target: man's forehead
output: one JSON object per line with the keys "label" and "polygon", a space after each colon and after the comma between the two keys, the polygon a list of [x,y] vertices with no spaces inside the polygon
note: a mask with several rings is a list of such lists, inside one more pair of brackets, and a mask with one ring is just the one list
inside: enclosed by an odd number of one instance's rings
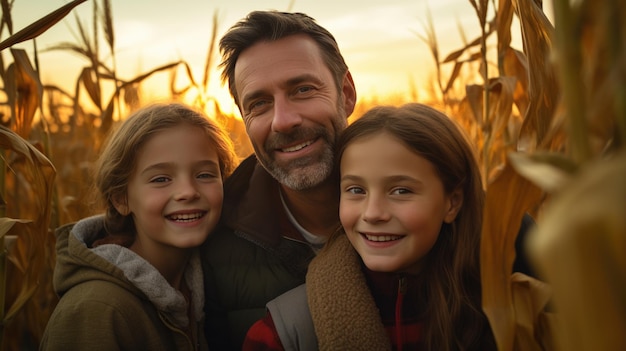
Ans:
{"label": "man's forehead", "polygon": [[320,50],[314,40],[306,35],[299,34],[286,37],[273,41],[262,40],[241,52],[235,64],[235,76],[250,69],[265,69],[270,68],[278,64],[290,62],[298,62],[305,63],[309,62],[318,63],[322,59]]}
{"label": "man's forehead", "polygon": [[269,42],[265,41],[258,43],[241,53],[235,66],[235,80],[238,92],[241,96],[242,90],[255,90],[263,86],[296,84],[298,80],[311,79],[321,80],[321,75],[331,72],[325,65],[318,48],[314,41],[307,36],[292,36],[275,41]]}

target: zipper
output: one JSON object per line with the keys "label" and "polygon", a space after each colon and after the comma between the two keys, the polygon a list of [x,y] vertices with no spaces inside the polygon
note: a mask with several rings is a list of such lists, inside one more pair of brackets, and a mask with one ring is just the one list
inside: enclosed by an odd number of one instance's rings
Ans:
{"label": "zipper", "polygon": [[402,351],[403,344],[404,340],[404,331],[402,327],[402,310],[404,297],[406,293],[407,289],[407,282],[405,276],[401,276],[398,281],[398,292],[395,307],[395,316],[396,332],[396,336],[397,350]]}
{"label": "zipper", "polygon": [[[176,326],[170,321],[168,317],[163,314],[160,310],[158,313],[159,317],[164,324],[174,333],[182,335],[185,339],[192,350],[199,350],[200,344],[198,339],[197,346],[193,339],[182,329]],[[197,322],[193,322],[189,322],[196,324],[196,328],[200,327]],[[174,340],[175,344],[177,342]],[[200,335],[197,336],[200,337]]]}

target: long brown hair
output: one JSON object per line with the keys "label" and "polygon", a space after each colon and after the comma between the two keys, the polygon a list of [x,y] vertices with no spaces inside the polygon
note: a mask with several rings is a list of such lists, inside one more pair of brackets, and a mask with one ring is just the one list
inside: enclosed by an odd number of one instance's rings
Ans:
{"label": "long brown hair", "polygon": [[423,271],[425,284],[423,288],[424,313],[424,345],[426,350],[472,350],[496,349],[487,319],[482,311],[479,258],[481,229],[484,200],[484,192],[478,167],[473,150],[462,132],[449,117],[434,108],[421,104],[411,103],[400,107],[382,106],[371,109],[349,126],[342,135],[338,147],[338,163],[347,146],[354,141],[383,132],[388,133],[398,139],[413,151],[433,164],[444,186],[444,192],[449,193],[460,187],[463,191],[463,204],[454,221],[450,224],[444,223],[436,243],[427,256]]}
{"label": "long brown hair", "polygon": [[123,121],[119,127],[110,133],[95,165],[94,174],[96,192],[105,210],[105,227],[108,237],[104,241],[128,245],[134,240],[135,231],[132,216],[124,216],[116,210],[113,199],[126,198],[128,183],[136,165],[136,159],[138,151],[154,134],[185,123],[202,129],[217,151],[222,178],[226,179],[234,170],[238,161],[234,149],[232,141],[224,129],[200,111],[179,103],[162,103],[149,105],[136,111]]}

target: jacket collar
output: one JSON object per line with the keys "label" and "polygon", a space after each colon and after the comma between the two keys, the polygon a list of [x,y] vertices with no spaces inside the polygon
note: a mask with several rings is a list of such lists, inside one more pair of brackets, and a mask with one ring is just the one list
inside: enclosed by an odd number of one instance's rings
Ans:
{"label": "jacket collar", "polygon": [[[361,260],[345,235],[340,235],[328,243],[325,247],[311,263],[306,278],[308,302],[319,343],[320,350],[341,350],[352,349],[391,350],[391,344],[381,320],[377,307],[367,285],[366,279],[361,266]],[[350,324],[350,328],[344,327]]]}
{"label": "jacket collar", "polygon": [[[104,232],[104,218],[101,214],[81,220],[74,225],[70,233],[58,234],[62,235],[69,235],[69,243],[67,253],[63,251],[60,255],[69,256],[75,261],[81,260],[88,261],[93,268],[118,277],[123,275],[125,279],[144,294],[155,306],[162,313],[177,327],[187,327],[190,322],[187,314],[189,305],[184,296],[167,282],[160,272],[143,258],[127,248],[116,244],[106,244],[91,248],[91,244]],[[194,314],[198,322],[203,319],[204,293],[202,271],[198,252],[195,250],[184,273],[184,280],[190,289],[192,296],[191,302]]]}
{"label": "jacket collar", "polygon": [[253,154],[243,161],[225,183],[225,200],[223,208],[222,224],[262,246],[269,247],[274,247],[278,245],[284,236],[299,241],[304,241],[301,235],[289,220],[280,198],[279,183],[263,168]]}

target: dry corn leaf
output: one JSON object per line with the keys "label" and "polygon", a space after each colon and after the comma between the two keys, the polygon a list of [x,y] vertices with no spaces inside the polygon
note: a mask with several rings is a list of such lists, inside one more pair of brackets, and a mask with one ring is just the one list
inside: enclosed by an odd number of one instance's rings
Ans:
{"label": "dry corn leaf", "polygon": [[517,272],[511,276],[511,286],[516,320],[515,335],[515,350],[534,351],[553,350],[554,340],[554,330],[557,322],[554,313],[546,311],[546,307],[551,299],[552,293],[549,285],[536,279],[521,273]]}
{"label": "dry corn leaf", "polygon": [[483,93],[484,89],[482,85],[471,84],[466,86],[466,96],[464,99],[467,103],[472,113],[473,118],[476,122],[481,129],[485,123],[483,120],[483,102],[482,104],[483,97]]}
{"label": "dry corn leaf", "polygon": [[94,67],[84,67],[80,75],[79,81],[82,82],[91,100],[95,106],[100,107],[102,103],[101,99],[101,91],[100,86],[95,78],[96,73]]}
{"label": "dry corn leaf", "polygon": [[626,245],[626,181],[626,152],[622,151],[619,156],[588,163],[574,179],[560,192],[554,195],[543,215],[541,224],[529,235],[528,246],[530,257],[553,290],[553,302],[559,316],[558,341],[559,349],[568,351],[589,350],[617,351],[626,350],[626,256],[624,252]]}
{"label": "dry corn leaf", "polygon": [[510,0],[498,0],[497,14],[498,24],[496,30],[497,35],[498,39],[498,50],[499,62],[509,49],[510,51],[511,35],[511,28],[513,16],[513,7]]}
{"label": "dry corn leaf", "polygon": [[22,223],[18,226],[13,225],[8,232],[17,235],[17,240],[15,245],[8,254],[8,260],[13,263],[19,276],[11,276],[12,287],[16,288],[15,299],[9,305],[8,311],[3,322],[6,323],[14,317],[29,302],[39,286],[42,279],[41,274],[48,271],[44,269],[49,259],[47,248],[53,239],[49,232],[49,227],[52,208],[52,197],[54,189],[54,180],[56,173],[54,166],[37,148],[15,133],[7,128],[0,126],[0,148],[15,153],[26,162],[14,165],[14,172],[19,184],[25,189],[25,196],[20,199],[20,203],[31,209],[32,222]]}
{"label": "dry corn leaf", "polygon": [[483,308],[489,320],[499,350],[513,350],[516,331],[516,316],[513,302],[511,282],[511,275],[515,254],[515,242],[524,213],[540,201],[542,194],[541,190],[516,172],[508,161],[503,169],[487,187],[481,245],[481,275],[483,294]]}
{"label": "dry corn leaf", "polygon": [[20,223],[23,224],[33,222],[29,220],[19,219],[15,219],[6,217],[2,217],[1,219],[0,217],[0,238],[4,237],[11,229],[16,223]]}
{"label": "dry corn leaf", "polygon": [[[16,172],[16,176],[23,180],[22,183],[31,188],[27,193],[33,195],[34,201],[28,204],[29,208],[33,209],[34,224],[41,233],[47,233],[48,225],[52,208],[51,203],[56,171],[53,165],[47,157],[33,145],[6,127],[0,126],[0,148],[14,152],[20,157],[27,161],[24,169]],[[27,202],[27,197],[19,201],[22,202]]]}
{"label": "dry corn leaf", "polygon": [[104,30],[105,39],[112,53],[114,53],[115,43],[115,38],[112,11],[111,0],[103,0],[103,8],[101,18],[101,23],[103,24]]}
{"label": "dry corn leaf", "polygon": [[548,193],[553,193],[558,191],[567,184],[578,168],[576,164],[562,154],[543,152],[537,152],[533,154],[519,153],[511,153],[509,156],[511,163],[516,171],[523,176]]}
{"label": "dry corn leaf", "polygon": [[203,88],[205,92],[208,88],[210,78],[210,74],[214,66],[213,61],[214,53],[217,48],[218,36],[217,38],[218,30],[218,12],[216,9],[213,14],[212,23],[211,37],[209,43],[209,51],[208,51],[204,69]]}
{"label": "dry corn leaf", "polygon": [[63,18],[76,6],[86,1],[87,0],[74,0],[33,23],[8,38],[0,43],[0,51],[18,43],[35,38],[50,28]]}
{"label": "dry corn leaf", "polygon": [[464,60],[457,60],[459,56],[472,46],[475,46],[476,42],[480,45],[480,41],[475,40],[474,42],[463,49],[453,53],[448,56],[442,63],[447,63],[453,61],[455,62],[455,65],[444,90],[444,94],[448,92],[452,87],[459,76],[462,68],[465,63],[470,63],[475,61],[482,60],[483,56],[481,52],[479,51],[469,54],[468,58]]}
{"label": "dry corn leaf", "polygon": [[450,76],[446,85],[443,91],[443,95],[447,94],[452,87],[453,85],[460,73],[464,63],[464,61],[457,61]]}
{"label": "dry corn leaf", "polygon": [[125,104],[129,107],[131,111],[133,111],[139,108],[141,104],[139,84],[134,84],[132,85],[128,85],[124,90],[123,100]]}
{"label": "dry corn leaf", "polygon": [[483,92],[485,88],[481,85],[470,85],[466,86],[466,100],[470,107],[474,118],[481,129],[485,139],[489,140],[489,144],[479,148],[489,147],[489,150],[484,150],[494,157],[501,152],[507,152],[506,145],[501,148],[496,148],[494,143],[505,141],[501,137],[504,131],[507,129],[512,112],[513,101],[513,97],[516,81],[515,77],[506,77],[501,77],[490,79],[488,99],[489,107],[485,117],[484,106],[484,97]]}
{"label": "dry corn leaf", "polygon": [[3,324],[7,326],[13,318],[21,309],[33,296],[37,289],[37,285],[30,285],[27,289],[22,291],[17,297],[17,298],[10,306],[4,317]]}
{"label": "dry corn leaf", "polygon": [[[3,55],[0,54],[0,79],[4,82],[8,81],[7,80],[6,76],[6,72]],[[5,91],[6,89],[6,84],[5,86]]]}
{"label": "dry corn leaf", "polygon": [[101,133],[106,134],[109,130],[113,123],[113,115],[115,107],[115,103],[120,93],[124,90],[128,88],[132,89],[136,85],[140,83],[154,74],[163,71],[171,70],[175,68],[182,63],[188,66],[183,62],[175,62],[158,67],[146,73],[140,75],[128,81],[124,82],[118,86],[109,101],[106,107],[102,112],[101,117],[102,123],[100,127]]}
{"label": "dry corn leaf", "polygon": [[6,92],[9,100],[9,104],[12,108],[14,116],[13,121],[13,128],[17,134],[24,138],[28,138],[32,127],[32,122],[42,100],[43,88],[37,73],[32,66],[25,50],[21,49],[11,49],[14,61],[9,67],[7,73]]}
{"label": "dry corn leaf", "polygon": [[520,137],[524,142],[532,148],[542,145],[546,136],[554,114],[559,96],[558,82],[554,68],[550,62],[550,57],[553,45],[554,29],[540,7],[532,0],[513,0],[515,10],[520,20],[524,51],[528,61],[528,72],[530,77],[528,89],[529,107],[526,111]]}
{"label": "dry corn leaf", "polygon": [[577,11],[571,16],[576,27],[580,32],[581,40],[575,41],[571,40],[563,44],[571,46],[571,50],[575,50],[581,54],[579,65],[572,61],[570,64],[576,75],[573,79],[581,80],[582,85],[579,90],[584,94],[586,119],[581,126],[590,143],[592,155],[596,155],[602,152],[617,139],[621,139],[616,134],[621,133],[622,138],[626,136],[626,82],[626,26],[620,25],[626,12],[626,1],[607,1],[601,7],[590,1],[585,1],[578,5]]}
{"label": "dry corn leaf", "polygon": [[3,28],[6,23],[9,33],[13,33],[13,24],[11,14],[11,9],[12,1],[10,5],[8,0],[0,0],[0,5],[2,12],[2,21],[0,25],[0,28]]}
{"label": "dry corn leaf", "polygon": [[18,226],[13,226],[6,235],[12,235],[16,237],[16,242],[9,254],[7,258],[16,268],[22,276],[21,278],[26,277],[31,262],[29,261],[27,252],[30,248],[24,242],[24,237],[27,237],[30,229],[29,226],[32,227],[34,222],[31,220],[22,220],[25,221]]}
{"label": "dry corn leaf", "polygon": [[107,135],[114,122],[113,117],[115,107],[115,103],[120,90],[118,89],[114,95],[110,100],[106,107],[102,112],[100,116],[101,122],[99,129],[103,135]]}
{"label": "dry corn leaf", "polygon": [[[483,94],[484,88],[482,85],[470,85],[466,86],[466,94],[467,100],[470,105],[477,123],[479,123],[487,133],[491,133],[492,137],[497,137],[505,128],[511,115],[513,101],[513,97],[516,81],[516,77],[503,77],[492,78],[489,83],[489,110],[486,116],[484,114],[484,98]],[[485,121],[482,120],[486,117]]]}
{"label": "dry corn leaf", "polygon": [[502,65],[503,65],[503,75],[517,78],[517,81],[513,97],[515,103],[518,109],[522,114],[527,110],[529,103],[527,92],[528,88],[528,63],[524,53],[509,47],[504,53]]}
{"label": "dry corn leaf", "polygon": [[489,107],[490,107],[488,115],[492,137],[498,138],[500,136],[507,126],[512,113],[513,99],[517,79],[514,77],[501,76],[490,80],[489,85]]}
{"label": "dry corn leaf", "polygon": [[47,157],[43,154],[35,147],[27,141],[11,130],[3,126],[0,126],[0,148],[7,150],[13,150],[22,156],[26,157],[29,162],[37,166],[49,166],[55,169]]}
{"label": "dry corn leaf", "polygon": [[440,63],[446,63],[454,61],[456,61],[468,50],[481,44],[482,40],[479,36],[478,38],[474,39],[473,41],[462,48],[454,51],[444,58],[444,60]]}
{"label": "dry corn leaf", "polygon": [[481,25],[481,27],[484,27],[488,10],[488,6],[489,4],[488,0],[478,0],[478,4],[475,0],[470,0],[470,2],[475,11]]}

